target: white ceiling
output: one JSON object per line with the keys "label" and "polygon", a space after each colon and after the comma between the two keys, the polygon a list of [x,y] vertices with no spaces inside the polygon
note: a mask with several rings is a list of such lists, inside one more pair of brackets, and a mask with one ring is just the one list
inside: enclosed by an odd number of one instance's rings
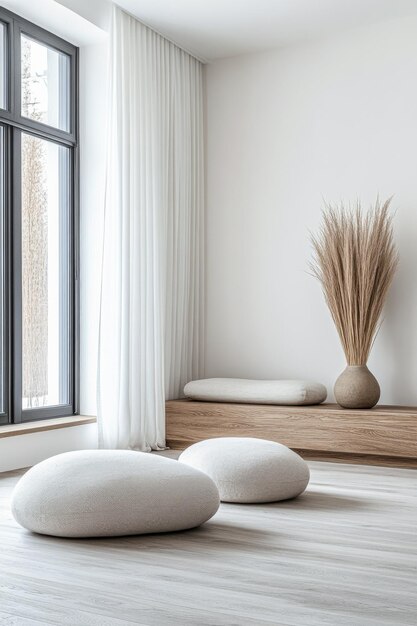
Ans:
{"label": "white ceiling", "polygon": [[204,61],[280,47],[393,17],[398,17],[417,13],[417,0],[116,0],[117,4],[160,33]]}

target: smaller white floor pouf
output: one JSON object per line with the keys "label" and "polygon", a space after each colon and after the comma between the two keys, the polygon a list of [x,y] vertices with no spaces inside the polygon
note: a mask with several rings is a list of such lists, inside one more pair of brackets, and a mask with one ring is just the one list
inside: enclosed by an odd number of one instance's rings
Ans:
{"label": "smaller white floor pouf", "polygon": [[327,390],[324,385],[312,381],[300,380],[260,380],[225,378],[212,378],[191,381],[184,386],[184,395],[188,398],[199,401],[286,405],[313,405],[323,403],[327,396]]}
{"label": "smaller white floor pouf", "polygon": [[27,529],[37,533],[62,537],[102,537],[166,532],[183,530],[199,526],[215,514],[219,506],[219,493],[213,481],[205,474],[174,460],[147,453],[121,450],[90,450],[69,452],[52,457],[31,468],[20,480],[14,491],[12,501],[12,512],[17,522]]}
{"label": "smaller white floor pouf", "polygon": [[275,442],[254,438],[225,437],[201,441],[187,448],[179,457],[180,462],[206,473],[218,487],[221,501],[240,503],[257,503],[278,501],[292,498],[302,493],[308,485],[310,473],[307,463],[297,454],[285,446]]}

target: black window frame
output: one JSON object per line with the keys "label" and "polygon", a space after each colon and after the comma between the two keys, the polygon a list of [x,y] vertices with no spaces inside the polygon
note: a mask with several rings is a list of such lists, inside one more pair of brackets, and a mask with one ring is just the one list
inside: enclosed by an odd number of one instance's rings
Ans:
{"label": "black window frame", "polygon": [[[5,190],[3,202],[4,206],[4,239],[3,243],[5,264],[4,271],[5,297],[4,324],[4,347],[6,355],[3,374],[4,378],[4,412],[0,414],[0,424],[17,423],[68,416],[79,413],[79,207],[78,78],[79,74],[78,63],[79,51],[77,47],[55,35],[9,11],[0,7],[0,22],[6,26],[6,109],[0,109],[0,124],[4,129],[4,170]],[[69,404],[26,409],[22,410],[22,351],[21,214],[21,141],[22,133],[35,136],[68,148],[70,153],[69,192],[69,208],[70,216],[68,244],[69,248],[69,332],[70,336],[68,380]],[[70,111],[68,132],[22,116],[21,111],[21,34],[67,55],[70,61],[69,100]]]}

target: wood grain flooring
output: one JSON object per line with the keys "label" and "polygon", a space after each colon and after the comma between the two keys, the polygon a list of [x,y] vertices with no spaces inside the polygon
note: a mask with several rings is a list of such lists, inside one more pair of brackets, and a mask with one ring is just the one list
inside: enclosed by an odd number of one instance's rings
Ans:
{"label": "wood grain flooring", "polygon": [[138,624],[145,626],[257,626],[267,625],[292,626],[415,626],[417,622],[417,472],[410,470],[311,462],[312,479],[307,492],[298,499],[270,505],[223,505],[213,519],[200,528],[182,533],[113,539],[65,540],[34,535],[20,528],[9,513],[9,497],[22,471],[0,475],[0,624],[10,626],[42,625],[101,626]]}

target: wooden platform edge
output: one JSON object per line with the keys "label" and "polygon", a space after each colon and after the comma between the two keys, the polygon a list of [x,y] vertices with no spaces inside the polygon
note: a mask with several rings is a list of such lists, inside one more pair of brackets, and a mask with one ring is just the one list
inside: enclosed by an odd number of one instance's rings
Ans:
{"label": "wooden platform edge", "polygon": [[[417,458],[408,458],[379,455],[341,454],[325,451],[314,451],[296,448],[290,448],[306,460],[346,464],[377,466],[396,468],[409,469],[417,469]],[[169,449],[181,451],[185,450],[191,444],[182,440],[177,439],[167,439],[166,445]]]}
{"label": "wooden platform edge", "polygon": [[171,448],[181,450],[200,440],[223,436],[250,436],[280,441],[307,459],[322,461],[417,469],[417,407],[393,406],[379,406],[367,411],[348,411],[334,404],[292,407],[284,406],[200,402],[188,400],[174,400],[166,402],[166,429],[167,445]]}

